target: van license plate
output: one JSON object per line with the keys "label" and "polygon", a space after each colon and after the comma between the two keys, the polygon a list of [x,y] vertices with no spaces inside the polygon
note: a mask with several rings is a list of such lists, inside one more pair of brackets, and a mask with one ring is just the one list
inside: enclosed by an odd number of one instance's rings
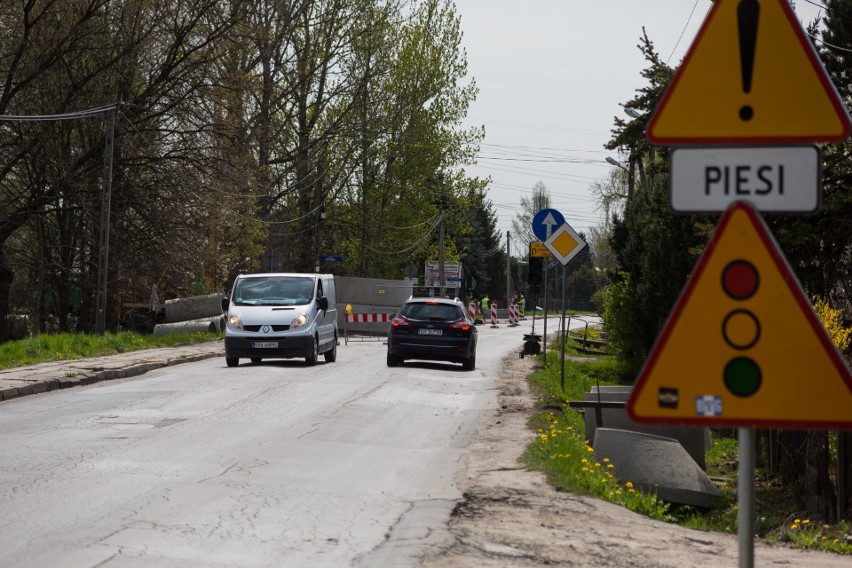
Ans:
{"label": "van license plate", "polygon": [[419,330],[419,334],[426,335],[442,335],[442,330],[440,329],[424,328],[420,328]]}
{"label": "van license plate", "polygon": [[258,349],[274,348],[278,348],[279,344],[278,342],[253,342],[251,347]]}

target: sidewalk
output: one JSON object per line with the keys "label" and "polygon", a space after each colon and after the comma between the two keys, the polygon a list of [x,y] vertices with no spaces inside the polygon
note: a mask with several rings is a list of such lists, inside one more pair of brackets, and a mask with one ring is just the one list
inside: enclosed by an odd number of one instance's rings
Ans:
{"label": "sidewalk", "polygon": [[101,381],[138,376],[153,370],[177,364],[193,362],[215,357],[224,356],[224,345],[222,340],[185,346],[143,350],[95,358],[60,361],[0,370],[0,401],[58,389],[90,384]]}

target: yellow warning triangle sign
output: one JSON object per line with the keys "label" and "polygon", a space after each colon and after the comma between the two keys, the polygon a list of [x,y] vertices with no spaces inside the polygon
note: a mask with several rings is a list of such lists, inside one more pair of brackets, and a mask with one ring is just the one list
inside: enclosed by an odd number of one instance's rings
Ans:
{"label": "yellow warning triangle sign", "polygon": [[721,426],[834,429],[852,429],[852,372],[830,339],[759,214],[747,202],[736,202],[725,212],[680,297],[637,380],[626,409],[636,422]]}
{"label": "yellow warning triangle sign", "polygon": [[653,143],[675,145],[684,144],[834,142],[849,138],[851,123],[849,114],[791,8],[786,0],[716,0],[687,54],[648,124],[646,135]]}

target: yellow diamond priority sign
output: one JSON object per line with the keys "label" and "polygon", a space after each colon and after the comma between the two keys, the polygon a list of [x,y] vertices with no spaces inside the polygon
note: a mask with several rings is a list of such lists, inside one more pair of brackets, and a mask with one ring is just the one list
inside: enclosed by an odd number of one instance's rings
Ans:
{"label": "yellow diamond priority sign", "polygon": [[558,227],[544,243],[547,248],[562,265],[565,265],[581,251],[586,245],[585,241],[580,237],[568,223],[564,223]]}

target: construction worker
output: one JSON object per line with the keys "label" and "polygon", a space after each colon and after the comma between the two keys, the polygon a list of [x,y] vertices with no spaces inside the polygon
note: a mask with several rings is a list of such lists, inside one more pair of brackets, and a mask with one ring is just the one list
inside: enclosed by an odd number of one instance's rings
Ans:
{"label": "construction worker", "polygon": [[518,301],[520,315],[523,316],[525,315],[525,296],[521,295]]}
{"label": "construction worker", "polygon": [[481,300],[481,308],[483,312],[483,316],[489,309],[489,303],[490,301],[487,295],[488,294],[484,294]]}

